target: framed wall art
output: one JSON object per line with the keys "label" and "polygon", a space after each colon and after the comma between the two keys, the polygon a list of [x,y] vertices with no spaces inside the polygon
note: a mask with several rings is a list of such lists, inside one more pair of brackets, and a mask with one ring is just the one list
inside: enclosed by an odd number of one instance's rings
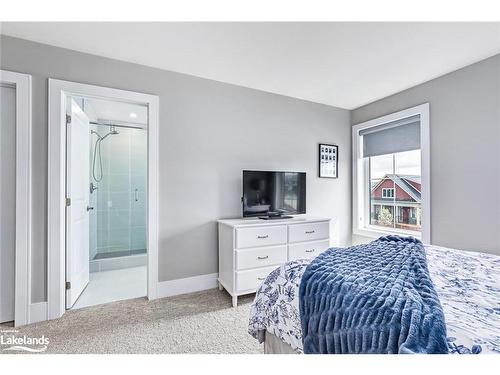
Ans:
{"label": "framed wall art", "polygon": [[329,144],[319,144],[319,178],[338,178],[338,146]]}

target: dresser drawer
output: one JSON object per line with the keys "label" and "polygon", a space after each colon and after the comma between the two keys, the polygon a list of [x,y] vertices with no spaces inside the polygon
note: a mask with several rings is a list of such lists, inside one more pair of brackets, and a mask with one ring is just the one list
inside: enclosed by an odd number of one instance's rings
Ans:
{"label": "dresser drawer", "polygon": [[290,225],[289,228],[289,243],[295,242],[312,241],[314,240],[327,239],[329,238],[329,222],[322,222],[318,223],[313,223]]}
{"label": "dresser drawer", "polygon": [[329,248],[329,240],[324,240],[322,241],[316,241],[291,244],[288,247],[288,260],[290,261],[294,260],[299,259],[313,258],[317,256],[322,252]]}
{"label": "dresser drawer", "polygon": [[240,228],[236,229],[236,248],[243,248],[274,245],[286,244],[287,240],[287,230],[285,225],[280,226],[269,226],[245,228]]}
{"label": "dresser drawer", "polygon": [[280,245],[282,246],[262,247],[236,250],[236,270],[245,269],[275,265],[283,263],[287,261],[287,245]]}
{"label": "dresser drawer", "polygon": [[255,291],[272,271],[278,267],[273,266],[272,267],[268,267],[249,270],[241,271],[236,271],[236,288],[238,292]]}

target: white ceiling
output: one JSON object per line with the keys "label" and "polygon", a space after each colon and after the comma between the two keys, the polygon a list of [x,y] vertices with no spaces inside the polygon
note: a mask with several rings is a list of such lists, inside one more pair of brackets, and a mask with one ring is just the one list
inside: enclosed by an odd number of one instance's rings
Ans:
{"label": "white ceiling", "polygon": [[500,23],[111,23],[2,23],[2,33],[22,38],[89,53],[198,76],[348,109],[352,109],[429,80],[496,54],[500,53]]}
{"label": "white ceiling", "polygon": [[105,124],[111,123],[134,126],[136,125],[143,126],[147,126],[148,122],[147,115],[147,107],[141,105],[115,101],[93,98],[84,98],[84,107],[85,113],[89,116],[90,120]]}

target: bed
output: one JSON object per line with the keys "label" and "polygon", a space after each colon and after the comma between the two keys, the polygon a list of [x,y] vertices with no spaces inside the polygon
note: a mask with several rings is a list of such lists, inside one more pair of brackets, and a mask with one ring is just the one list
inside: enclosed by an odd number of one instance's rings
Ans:
{"label": "bed", "polygon": [[[441,304],[446,324],[446,339],[449,353],[465,354],[494,353],[500,354],[500,256],[476,252],[469,252],[436,246],[425,246],[428,270]],[[299,311],[299,289],[302,276],[312,260],[302,259],[286,263],[274,270],[259,288],[251,308],[249,324],[249,333],[260,342],[264,344],[264,353],[303,353],[301,319]]]}

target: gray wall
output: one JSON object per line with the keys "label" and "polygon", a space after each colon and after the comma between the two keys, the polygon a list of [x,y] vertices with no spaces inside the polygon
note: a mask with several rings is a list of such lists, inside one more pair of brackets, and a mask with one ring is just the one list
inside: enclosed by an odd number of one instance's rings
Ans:
{"label": "gray wall", "polygon": [[[245,168],[307,171],[307,202],[309,214],[333,218],[332,233],[334,244],[345,245],[350,242],[351,223],[350,202],[351,187],[350,182],[350,115],[349,111],[208,80],[91,55],[8,37],[1,36],[1,68],[31,74],[33,78],[33,253],[32,301],[36,302],[46,300],[47,131],[47,77],[160,95],[160,99],[159,258],[159,277],[161,281],[217,272],[217,248],[216,219],[240,216],[241,172]],[[317,145],[320,141],[339,145],[339,180],[317,179]]]}
{"label": "gray wall", "polygon": [[[482,251],[500,254],[500,54],[490,58],[352,111],[352,123],[356,124],[426,102],[430,102],[431,156],[431,235],[433,244],[468,250]],[[363,238],[354,238],[353,242],[362,242]]]}

